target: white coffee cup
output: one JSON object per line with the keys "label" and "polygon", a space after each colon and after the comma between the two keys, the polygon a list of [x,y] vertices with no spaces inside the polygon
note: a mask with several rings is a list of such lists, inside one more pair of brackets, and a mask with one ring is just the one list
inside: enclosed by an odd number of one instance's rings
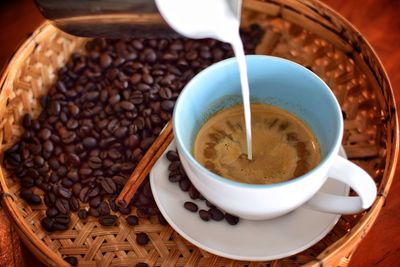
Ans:
{"label": "white coffee cup", "polygon": [[[176,144],[182,164],[190,180],[205,198],[225,211],[243,218],[257,220],[274,218],[287,213],[306,203],[308,207],[324,212],[342,214],[350,214],[360,212],[370,207],[376,196],[376,186],[372,178],[362,169],[350,161],[338,155],[343,133],[343,121],[341,109],[334,95],[326,84],[312,72],[296,63],[275,56],[246,56],[250,89],[250,94],[254,101],[275,105],[294,113],[308,124],[316,136],[321,148],[321,162],[314,169],[303,175],[288,181],[266,185],[246,184],[233,181],[212,173],[195,160],[192,154],[193,143],[199,129],[205,121],[217,111],[241,102],[240,85],[237,63],[234,58],[222,61],[211,66],[200,73],[189,82],[181,93],[176,103],[173,118],[173,127]],[[340,196],[318,192],[328,178],[338,180],[350,186],[359,196]]]}

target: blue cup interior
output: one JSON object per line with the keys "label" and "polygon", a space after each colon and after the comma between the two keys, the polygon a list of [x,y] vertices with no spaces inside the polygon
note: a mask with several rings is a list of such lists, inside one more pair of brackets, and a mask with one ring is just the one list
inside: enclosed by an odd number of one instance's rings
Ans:
{"label": "blue cup interior", "polygon": [[[337,153],[341,141],[343,129],[343,121],[340,106],[330,89],[319,77],[309,70],[298,64],[285,59],[269,56],[252,55],[246,57],[251,99],[251,103],[263,103],[275,105],[290,111],[306,122],[316,136],[321,148],[321,164],[331,153]],[[235,58],[231,58],[212,65],[198,74],[189,82],[181,93],[175,106],[173,117],[174,132],[177,143],[187,158],[198,164],[192,156],[193,143],[199,129],[209,117],[219,110],[233,105],[242,103],[240,80],[238,66]]]}

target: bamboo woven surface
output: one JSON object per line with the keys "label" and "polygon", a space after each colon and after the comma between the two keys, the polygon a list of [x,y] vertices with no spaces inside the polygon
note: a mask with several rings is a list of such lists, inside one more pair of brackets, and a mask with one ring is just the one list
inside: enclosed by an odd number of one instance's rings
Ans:
{"label": "bamboo woven surface", "polygon": [[[245,12],[246,20],[261,23],[267,30],[267,34],[256,52],[277,55],[291,59],[309,67],[326,81],[335,92],[346,114],[346,130],[344,144],[349,156],[373,175],[383,195],[388,191],[393,173],[393,163],[397,157],[397,124],[390,86],[379,61],[359,34],[328,9],[312,2],[307,2],[285,1],[285,5],[275,2],[262,3],[258,1],[246,1],[246,9],[256,9],[258,12]],[[96,261],[105,265],[110,258],[114,265],[131,265],[136,262],[144,260],[150,264],[163,265],[173,264],[182,265],[234,265],[238,263],[211,255],[194,247],[182,239],[168,227],[153,224],[145,220],[140,226],[144,228],[131,230],[122,225],[110,231],[94,230],[97,222],[79,223],[72,219],[76,229],[59,234],[49,236],[39,227],[31,226],[31,222],[36,220],[36,226],[42,213],[41,208],[33,210],[19,199],[6,198],[5,203],[25,241],[31,243],[31,247],[42,260],[49,264],[57,265],[63,263],[58,253],[75,255],[84,252],[86,258],[91,260],[79,262],[83,266],[95,265]],[[17,53],[6,72],[1,83],[2,87],[0,113],[2,114],[0,138],[3,150],[13,143],[21,132],[17,119],[25,112],[38,113],[36,102],[37,97],[45,92],[54,80],[54,72],[68,60],[70,52],[78,50],[86,40],[69,37],[45,24]],[[310,249],[293,257],[274,262],[275,265],[284,264],[304,264],[320,260],[324,263],[346,265],[347,259],[342,256],[348,256],[374,221],[383,203],[384,197],[379,197],[370,212],[355,216],[345,216],[327,237]],[[134,242],[120,242],[125,236],[134,235],[135,231],[151,232],[152,245],[140,252]],[[13,195],[20,187],[9,179],[1,179],[3,190]],[[77,240],[86,241],[86,248],[73,246],[82,245]],[[345,41],[332,32],[342,32]],[[99,250],[87,251],[88,244]],[[299,23],[302,27],[289,22],[294,20]]]}

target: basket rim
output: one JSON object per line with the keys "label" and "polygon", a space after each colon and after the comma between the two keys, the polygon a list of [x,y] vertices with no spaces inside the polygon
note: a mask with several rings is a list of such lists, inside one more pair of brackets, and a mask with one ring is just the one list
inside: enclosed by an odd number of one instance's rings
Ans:
{"label": "basket rim", "polygon": [[[349,233],[333,243],[317,256],[315,261],[310,262],[311,265],[318,265],[328,257],[333,257],[342,251],[352,239],[360,242],[362,238],[357,237],[368,231],[375,221],[385,201],[386,196],[392,183],[396,169],[396,163],[399,156],[399,121],[397,112],[396,101],[391,83],[385,68],[377,54],[370,44],[355,26],[345,18],[326,4],[315,0],[296,0],[308,8],[312,8],[310,4],[320,5],[353,31],[359,33],[361,42],[364,42],[367,48],[379,66],[383,73],[382,78],[388,85],[388,92],[389,90],[388,99],[394,103],[393,118],[393,127],[391,136],[393,145],[385,164],[385,169],[383,178],[379,188],[379,193],[372,207],[364,214],[359,222],[353,227]],[[68,266],[68,264],[54,251],[49,248],[31,229],[22,216],[12,198],[7,196],[9,193],[9,189],[4,178],[2,166],[0,166],[0,192],[6,193],[4,199],[1,199],[4,206],[19,234],[24,243],[29,243],[28,246],[31,250],[34,249],[39,252],[34,254],[43,262],[50,262],[58,266]],[[44,21],[18,48],[9,61],[1,74],[0,81],[0,95],[12,89],[6,88],[8,82],[13,78],[13,67],[20,57],[24,57],[25,49],[35,44],[35,38],[49,31],[58,29],[53,27],[49,21]]]}

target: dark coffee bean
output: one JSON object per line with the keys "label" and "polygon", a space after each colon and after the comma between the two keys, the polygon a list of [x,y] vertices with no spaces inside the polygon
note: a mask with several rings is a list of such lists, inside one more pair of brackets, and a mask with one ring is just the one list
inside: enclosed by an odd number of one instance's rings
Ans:
{"label": "dark coffee bean", "polygon": [[67,225],[70,223],[70,219],[69,215],[65,215],[62,214],[55,216],[54,220],[56,224],[57,223]]}
{"label": "dark coffee bean", "polygon": [[76,266],[78,265],[78,261],[76,257],[72,256],[68,256],[64,258],[64,262],[65,261],[72,266]]}
{"label": "dark coffee bean", "polygon": [[179,182],[179,186],[181,190],[185,192],[189,190],[191,183],[188,179],[183,179]]}
{"label": "dark coffee bean", "polygon": [[209,221],[211,218],[211,216],[209,212],[205,210],[200,210],[199,213],[200,218],[204,221]]}
{"label": "dark coffee bean", "polygon": [[67,121],[66,127],[70,130],[74,130],[78,128],[79,124],[79,122],[78,121],[74,119],[71,119]]}
{"label": "dark coffee bean", "polygon": [[139,145],[141,149],[146,150],[152,145],[155,139],[155,137],[147,137],[149,138],[144,138],[140,143],[140,145]]}
{"label": "dark coffee bean", "polygon": [[191,185],[188,191],[188,193],[191,199],[198,199],[198,198],[200,194],[196,188],[192,185]]}
{"label": "dark coffee bean", "polygon": [[216,206],[207,200],[206,201],[206,205],[211,208],[214,207]]}
{"label": "dark coffee bean", "polygon": [[99,196],[100,190],[98,187],[94,187],[93,189],[89,190],[88,195],[89,198],[96,197],[98,194]]}
{"label": "dark coffee bean", "polygon": [[102,68],[106,68],[110,66],[112,62],[112,58],[106,53],[104,53],[100,55],[100,64]]}
{"label": "dark coffee bean", "polygon": [[57,101],[53,101],[55,102],[51,102],[50,105],[50,110],[49,110],[52,115],[57,115],[59,114],[61,110],[61,106],[59,102]]}
{"label": "dark coffee bean", "polygon": [[50,218],[56,217],[55,216],[59,213],[57,209],[53,207],[51,207],[46,210],[46,216]]}
{"label": "dark coffee bean", "polygon": [[172,111],[174,107],[174,103],[175,105],[174,101],[170,100],[165,100],[161,102],[161,108],[166,111]]}
{"label": "dark coffee bean", "polygon": [[224,219],[224,215],[218,208],[214,207],[213,207],[209,209],[209,212],[212,219],[216,221],[220,221]]}
{"label": "dark coffee bean", "polygon": [[45,194],[44,201],[47,207],[53,207],[55,205],[56,197],[53,192],[48,192]]}
{"label": "dark coffee bean", "polygon": [[76,105],[72,103],[69,103],[68,106],[68,110],[70,114],[74,117],[78,116],[80,112],[80,108]]}
{"label": "dark coffee bean", "polygon": [[97,140],[95,138],[91,137],[88,137],[84,138],[82,143],[83,143],[84,146],[88,148],[92,148],[96,146],[97,144]]}
{"label": "dark coffee bean", "polygon": [[141,218],[149,218],[151,216],[148,209],[146,208],[138,208],[137,211],[137,216]]}
{"label": "dark coffee bean", "polygon": [[25,129],[29,129],[32,125],[32,119],[31,115],[27,113],[27,114],[24,115],[22,120],[22,124]]}
{"label": "dark coffee bean", "polygon": [[139,233],[137,233],[136,236],[136,240],[137,244],[144,246],[144,245],[148,244],[148,243],[150,240],[147,234],[143,232]]}
{"label": "dark coffee bean", "polygon": [[95,208],[96,208],[100,205],[101,201],[101,197],[99,196],[92,198],[89,202],[90,207]]}
{"label": "dark coffee bean", "polygon": [[128,128],[126,127],[121,127],[117,129],[114,133],[115,137],[120,138],[124,137],[128,132]]}
{"label": "dark coffee bean", "polygon": [[196,212],[198,210],[198,206],[195,203],[187,201],[187,202],[184,203],[184,208],[192,212]]}
{"label": "dark coffee bean", "polygon": [[110,178],[106,178],[100,183],[103,189],[109,194],[113,194],[117,190],[115,182]]}
{"label": "dark coffee bean", "polygon": [[54,146],[52,142],[53,141],[47,140],[43,145],[44,150],[48,152],[52,152],[54,148]]}
{"label": "dark coffee bean", "polygon": [[88,214],[91,216],[95,217],[99,217],[100,215],[100,214],[97,208],[94,208],[90,207],[88,211]]}
{"label": "dark coffee bean", "polygon": [[85,203],[88,202],[89,198],[89,187],[85,186],[87,187],[82,188],[80,192],[79,193],[79,200]]}
{"label": "dark coffee bean", "polygon": [[26,177],[22,178],[20,182],[21,182],[21,186],[25,188],[31,188],[34,184],[34,179],[30,177]]}
{"label": "dark coffee bean", "polygon": [[[167,87],[163,87],[159,90],[159,94],[162,99],[168,100],[172,98],[172,91]],[[161,103],[161,107],[165,110],[166,110],[165,108],[169,105],[166,101],[164,104],[162,104],[164,101]],[[173,107],[173,104],[172,105]]]}
{"label": "dark coffee bean", "polygon": [[112,226],[116,225],[117,221],[117,216],[113,215],[107,215],[103,216],[100,216],[99,219],[99,223],[104,226]]}
{"label": "dark coffee bean", "polygon": [[41,219],[41,226],[48,232],[52,232],[56,229],[53,228],[54,221],[51,218],[45,217]]}
{"label": "dark coffee bean", "polygon": [[57,195],[66,199],[70,199],[72,196],[72,192],[68,189],[62,186],[58,186],[57,191],[56,189],[56,193]]}
{"label": "dark coffee bean", "polygon": [[95,91],[91,91],[93,92],[89,92],[84,95],[84,98],[89,101],[93,101],[97,99],[99,97],[100,93],[101,92]]}
{"label": "dark coffee bean", "polygon": [[171,162],[168,167],[168,170],[171,172],[178,169],[181,165],[180,161],[173,161],[175,162]]}
{"label": "dark coffee bean", "polygon": [[127,111],[131,111],[135,109],[134,103],[133,105],[131,102],[125,101],[124,101],[120,102],[120,104],[121,108]]}
{"label": "dark coffee bean", "polygon": [[134,265],[136,266],[133,267],[149,267],[149,265],[145,263],[141,262],[140,262]]}
{"label": "dark coffee bean", "polygon": [[57,171],[58,176],[61,177],[65,177],[67,174],[67,168],[64,166],[60,166]]}
{"label": "dark coffee bean", "polygon": [[69,204],[71,211],[75,211],[75,212],[79,210],[80,206],[80,204],[77,198],[75,197],[71,197],[70,201],[69,199]]}
{"label": "dark coffee bean", "polygon": [[67,178],[63,178],[61,182],[62,185],[66,188],[70,188],[74,185],[74,181],[71,180]]}
{"label": "dark coffee bean", "polygon": [[167,152],[166,155],[167,159],[171,162],[176,161],[180,160],[179,159],[178,153],[175,151],[171,150]]}
{"label": "dark coffee bean", "polygon": [[239,218],[236,216],[232,215],[228,213],[225,213],[225,220],[231,225],[235,225],[239,222]]}
{"label": "dark coffee bean", "polygon": [[56,199],[55,202],[55,206],[61,214],[65,214],[69,213],[70,209],[68,200],[64,199]]}
{"label": "dark coffee bean", "polygon": [[77,183],[73,185],[72,190],[73,195],[78,197],[80,193],[80,192],[82,189],[82,185],[79,183]]}
{"label": "dark coffee bean", "polygon": [[54,222],[53,226],[52,226],[54,230],[59,231],[64,231],[68,229],[68,225],[62,224],[60,224],[56,222]]}
{"label": "dark coffee bean", "polygon": [[102,216],[111,214],[110,213],[110,209],[108,205],[108,203],[103,201],[104,202],[101,202],[97,209],[98,209],[99,213]]}
{"label": "dark coffee bean", "polygon": [[143,73],[142,79],[145,83],[149,84],[153,84],[154,82],[154,81],[153,77],[149,74],[145,73],[144,75]]}
{"label": "dark coffee bean", "polygon": [[132,209],[131,205],[128,205],[128,206],[124,208],[122,207],[118,207],[118,211],[122,214],[126,215],[131,213]]}
{"label": "dark coffee bean", "polygon": [[44,141],[49,139],[51,135],[51,131],[47,128],[43,128],[39,133],[38,135],[40,139],[41,138]]}
{"label": "dark coffee bean", "polygon": [[30,198],[26,201],[30,204],[33,205],[39,205],[43,202],[42,201],[39,195],[35,194],[32,194]]}
{"label": "dark coffee bean", "polygon": [[128,224],[133,226],[138,225],[139,221],[138,222],[138,217],[134,215],[128,215],[130,216],[126,217],[126,220]]}
{"label": "dark coffee bean", "polygon": [[80,209],[78,212],[78,217],[83,220],[84,218],[85,220],[88,216],[88,213],[86,209]]}
{"label": "dark coffee bean", "polygon": [[34,158],[34,160],[35,164],[39,166],[43,166],[45,162],[44,158],[38,155],[37,154]]}

